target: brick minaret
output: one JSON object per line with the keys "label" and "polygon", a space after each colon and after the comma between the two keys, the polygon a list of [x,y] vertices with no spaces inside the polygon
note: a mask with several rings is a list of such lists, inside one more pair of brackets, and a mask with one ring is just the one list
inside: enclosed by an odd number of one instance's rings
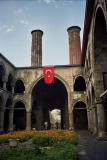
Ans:
{"label": "brick minaret", "polygon": [[71,66],[73,64],[81,64],[81,49],[80,36],[80,32],[81,28],[77,26],[74,26],[70,27],[67,29],[69,37],[69,58]]}
{"label": "brick minaret", "polygon": [[39,30],[34,30],[31,32],[32,36],[32,41],[31,56],[31,65],[33,66],[37,66],[38,67],[42,66],[42,39],[43,31]]}

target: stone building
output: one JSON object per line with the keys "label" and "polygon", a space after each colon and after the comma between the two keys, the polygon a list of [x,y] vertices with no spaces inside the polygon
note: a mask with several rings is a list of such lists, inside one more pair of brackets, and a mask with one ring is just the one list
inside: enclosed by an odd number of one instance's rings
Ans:
{"label": "stone building", "polygon": [[69,41],[69,65],[59,65],[54,66],[55,77],[54,83],[48,85],[44,83],[43,71],[42,62],[42,41],[43,31],[39,30],[35,30],[31,32],[32,36],[31,59],[31,67],[16,67],[0,53],[0,132],[6,132],[16,130],[29,130],[35,128],[39,130],[43,128],[44,122],[48,121],[48,128],[51,128],[49,112],[55,109],[59,109],[61,112],[61,129],[87,129],[91,132],[99,137],[104,137],[107,131],[107,110],[106,106],[107,94],[107,52],[107,0],[87,0],[86,4],[86,8],[84,26],[83,42],[82,47],[82,52],[80,46],[80,27],[76,26],[72,26],[67,29]]}

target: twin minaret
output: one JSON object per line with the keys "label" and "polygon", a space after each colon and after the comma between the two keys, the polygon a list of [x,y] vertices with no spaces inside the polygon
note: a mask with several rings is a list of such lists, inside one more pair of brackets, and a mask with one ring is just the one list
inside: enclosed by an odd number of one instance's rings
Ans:
{"label": "twin minaret", "polygon": [[35,66],[40,67],[42,66],[42,39],[43,31],[39,30],[34,30],[30,33],[32,34],[32,40],[31,55],[31,66]]}
{"label": "twin minaret", "polygon": [[[76,26],[71,26],[73,27],[70,27],[67,29],[69,38],[69,57],[70,65],[80,65],[81,63],[81,50],[80,35],[80,29],[81,31],[80,27]],[[32,36],[32,40],[31,55],[31,65],[34,66],[41,67],[42,65],[42,41],[43,31],[39,30],[34,30],[31,32]]]}

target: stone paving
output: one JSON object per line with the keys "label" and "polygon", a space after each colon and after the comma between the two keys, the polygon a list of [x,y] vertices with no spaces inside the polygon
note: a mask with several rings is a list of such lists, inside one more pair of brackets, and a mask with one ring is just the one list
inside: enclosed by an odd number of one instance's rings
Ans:
{"label": "stone paving", "polygon": [[79,140],[78,151],[78,160],[107,160],[107,141],[102,141],[95,139],[97,138],[93,136],[87,131],[81,131],[77,132],[80,134]]}

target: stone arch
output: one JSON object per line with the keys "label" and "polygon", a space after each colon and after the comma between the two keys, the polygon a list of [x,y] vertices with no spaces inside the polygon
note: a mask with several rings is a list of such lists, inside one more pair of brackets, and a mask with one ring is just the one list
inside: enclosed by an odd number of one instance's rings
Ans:
{"label": "stone arch", "polygon": [[17,79],[15,82],[14,92],[17,93],[24,93],[25,89],[25,87],[24,83],[21,79]]}
{"label": "stone arch", "polygon": [[[54,77],[58,79],[63,83],[66,88],[68,93],[70,92],[70,88],[68,83],[60,76],[57,74],[56,73]],[[40,80],[44,77],[43,76],[42,74],[38,79],[37,78],[35,82],[35,79],[29,87],[28,92],[30,95],[31,93],[33,88],[39,81]]]}
{"label": "stone arch", "polygon": [[107,37],[107,30],[106,25],[107,27],[106,22],[106,20],[103,9],[101,7],[97,7],[95,16],[94,27],[94,59],[95,63],[97,63],[101,64],[101,59],[106,57],[105,55],[107,50],[107,46],[106,48],[107,42],[106,43]]}
{"label": "stone arch", "polygon": [[79,101],[76,103],[75,104],[73,108],[73,115],[74,125],[74,129],[80,130],[84,130],[88,129],[88,125],[87,112],[86,103],[83,102],[83,101]]}
{"label": "stone arch", "polygon": [[[31,95],[32,105],[32,128],[40,129],[40,128],[46,120],[47,120],[50,125],[49,114],[49,110],[54,109],[61,109],[62,116],[61,123],[61,128],[65,127],[64,126],[68,127],[68,93],[66,87],[62,81],[62,80],[60,81],[55,75],[55,81],[54,83],[50,85],[46,85],[43,80],[43,76],[42,76],[33,84],[32,89]],[[40,115],[39,119],[38,116],[38,115]],[[64,124],[65,122],[66,124],[66,125]],[[66,118],[65,116],[66,114]],[[34,125],[33,123],[34,121]],[[43,94],[40,94],[41,93]],[[50,129],[50,126],[49,127]]]}
{"label": "stone arch", "polygon": [[74,91],[86,91],[86,85],[85,78],[83,76],[79,75],[80,76],[76,76],[74,82]]}
{"label": "stone arch", "polygon": [[14,103],[14,116],[13,120],[14,130],[16,131],[21,130],[25,130],[26,126],[26,108],[24,103],[22,102],[24,101],[18,100]]}

